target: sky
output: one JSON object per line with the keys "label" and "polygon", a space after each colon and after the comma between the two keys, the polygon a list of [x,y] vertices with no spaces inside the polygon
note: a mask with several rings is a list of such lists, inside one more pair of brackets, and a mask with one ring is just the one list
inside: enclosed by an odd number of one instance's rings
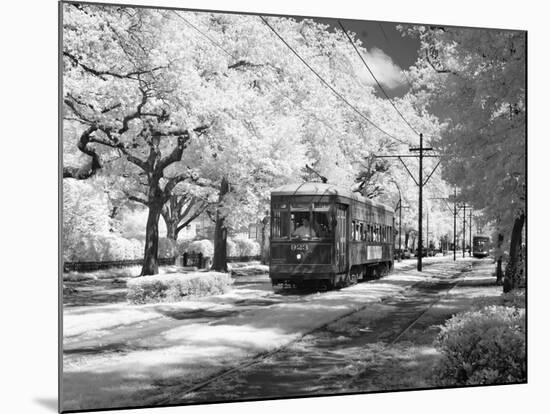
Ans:
{"label": "sky", "polygon": [[[376,77],[390,97],[404,95],[410,88],[406,77],[400,72],[406,70],[415,63],[420,44],[419,40],[408,37],[403,37],[396,27],[399,23],[393,22],[364,21],[360,20],[349,20],[341,19],[342,25],[350,32],[354,32],[367,50],[367,54],[364,58]],[[314,20],[327,24],[334,28],[340,29],[337,19],[326,18],[315,18]],[[367,70],[365,67],[365,75],[371,77]],[[375,82],[370,78],[373,84]]]}

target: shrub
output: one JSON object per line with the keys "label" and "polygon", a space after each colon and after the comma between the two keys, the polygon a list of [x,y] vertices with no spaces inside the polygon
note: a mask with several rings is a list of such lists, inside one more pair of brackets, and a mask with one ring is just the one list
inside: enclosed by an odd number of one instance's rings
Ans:
{"label": "shrub", "polygon": [[206,257],[212,257],[214,252],[214,248],[213,243],[209,240],[205,239],[203,240],[197,240],[193,242],[189,245],[189,252],[200,253],[201,253]]}
{"label": "shrub", "polygon": [[105,234],[90,234],[79,237],[76,242],[64,252],[64,260],[69,261],[107,261],[132,260],[142,258],[144,253],[144,242],[136,239],[127,239],[115,234],[107,233]]}
{"label": "shrub", "polygon": [[269,272],[269,266],[256,263],[252,264],[248,264],[240,266],[236,266],[235,267],[233,263],[230,271],[233,276],[252,276],[268,274]]}
{"label": "shrub", "polygon": [[260,254],[260,245],[255,241],[246,237],[238,236],[233,239],[236,246],[236,256],[255,256]]}
{"label": "shrub", "polygon": [[187,299],[191,297],[206,296],[224,293],[228,291],[232,282],[231,278],[227,273],[209,272],[184,273],[177,273],[149,276],[138,277],[127,281],[127,285],[128,289],[127,296],[128,301],[137,304],[167,302],[175,302]]}
{"label": "shrub", "polygon": [[226,256],[231,257],[238,256],[236,243],[232,239],[228,237],[227,240]]}
{"label": "shrub", "polygon": [[525,289],[515,289],[511,291],[503,294],[503,298],[505,306],[512,306],[518,308],[525,308],[526,304]]}
{"label": "shrub", "polygon": [[175,257],[177,254],[177,246],[175,241],[171,239],[164,237],[160,237],[159,240],[159,244],[158,257],[161,258],[168,258]]}
{"label": "shrub", "polygon": [[191,252],[190,247],[193,242],[193,240],[189,239],[186,239],[182,240],[178,240],[177,243],[177,251],[179,255],[183,255],[186,252]]}
{"label": "shrub", "polygon": [[497,384],[519,382],[526,381],[525,311],[514,307],[496,306],[487,306],[480,310],[465,312],[454,316],[446,322],[436,340],[436,345],[444,355],[435,370],[435,379],[438,385],[456,385]]}

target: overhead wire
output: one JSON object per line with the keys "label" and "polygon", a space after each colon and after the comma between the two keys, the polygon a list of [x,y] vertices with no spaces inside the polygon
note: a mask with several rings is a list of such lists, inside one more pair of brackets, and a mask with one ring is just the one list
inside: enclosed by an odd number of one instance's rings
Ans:
{"label": "overhead wire", "polygon": [[196,26],[194,25],[188,20],[179,14],[177,11],[173,10],[174,14],[176,15],[183,21],[203,36],[211,42],[211,43],[219,48],[230,57],[234,59],[236,59],[235,57],[220,44],[213,39],[207,34],[205,33]]}
{"label": "overhead wire", "polygon": [[[379,22],[378,21],[378,25],[388,46],[389,46],[391,49],[392,45],[381,23]],[[399,72],[409,85],[412,90],[413,86],[410,80],[404,71]]]}
{"label": "overhead wire", "polygon": [[372,77],[375,81],[381,91],[386,98],[399,115],[412,131],[417,135],[419,134],[414,127],[410,124],[399,110],[393,101],[386,92],[376,77],[358,49],[340,20],[337,20],[341,28],[351,44]]}
{"label": "overhead wire", "polygon": [[[239,59],[233,54],[226,49],[218,42],[195,25],[193,24],[187,19],[180,15],[177,11],[173,11],[179,18],[196,31],[225,53],[226,55],[235,60]],[[298,105],[303,109],[301,110],[308,111],[309,115],[321,122],[327,127],[335,133],[338,132],[329,124],[325,121],[317,117],[316,113],[312,113],[303,108],[300,104],[294,101],[285,91],[279,90],[280,93],[293,104]]]}
{"label": "overhead wire", "polygon": [[317,76],[322,83],[324,85],[328,88],[341,100],[345,103],[355,112],[362,118],[378,130],[389,137],[405,145],[409,145],[409,143],[399,138],[398,138],[384,130],[366,116],[358,109],[353,105],[343,96],[337,91],[306,62],[298,53],[267,21],[263,16],[259,16],[266,26],[268,26],[271,30],[293,53],[305,66]]}

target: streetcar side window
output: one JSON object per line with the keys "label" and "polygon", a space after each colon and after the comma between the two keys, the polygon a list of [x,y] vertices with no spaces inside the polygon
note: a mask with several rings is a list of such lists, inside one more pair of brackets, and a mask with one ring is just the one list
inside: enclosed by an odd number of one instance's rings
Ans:
{"label": "streetcar side window", "polygon": [[317,209],[313,210],[312,216],[313,220],[312,227],[314,234],[312,237],[327,238],[332,237],[332,230],[330,224],[330,218],[328,209],[327,207],[326,211],[317,211]]}
{"label": "streetcar side window", "polygon": [[361,221],[360,226],[360,240],[364,241],[365,240],[364,225]]}

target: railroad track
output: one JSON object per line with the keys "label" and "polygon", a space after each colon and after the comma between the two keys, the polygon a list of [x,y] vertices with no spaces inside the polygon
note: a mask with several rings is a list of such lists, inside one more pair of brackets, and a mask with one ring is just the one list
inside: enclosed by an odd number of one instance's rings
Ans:
{"label": "railroad track", "polygon": [[[175,390],[170,393],[170,397],[155,400],[153,404],[166,405],[164,404],[184,403],[190,399],[188,397],[213,383],[241,372],[254,365],[259,364],[278,354],[283,352],[301,341],[306,337],[325,330],[331,325],[350,317],[372,306],[372,301],[358,308],[344,314],[322,325],[303,333],[298,337],[286,344],[274,349],[257,355],[252,358],[237,365],[215,374],[197,383],[183,389],[176,385],[168,387]],[[426,302],[422,303],[422,310],[411,315],[408,322],[402,326],[389,340],[385,341],[388,347],[399,341],[431,308],[448,295],[451,290],[463,280],[466,272],[471,270],[471,266],[464,263],[461,269],[454,266],[452,270],[435,268],[435,272],[444,272],[446,276],[453,275],[446,279],[439,278],[435,282],[431,280],[416,282],[407,289],[424,290],[430,296]],[[425,264],[425,271],[432,271],[435,265],[445,266],[450,262],[435,262]],[[399,273],[408,273],[415,271],[416,265],[399,269]],[[392,302],[392,297],[382,299],[382,303],[388,304]]]}

